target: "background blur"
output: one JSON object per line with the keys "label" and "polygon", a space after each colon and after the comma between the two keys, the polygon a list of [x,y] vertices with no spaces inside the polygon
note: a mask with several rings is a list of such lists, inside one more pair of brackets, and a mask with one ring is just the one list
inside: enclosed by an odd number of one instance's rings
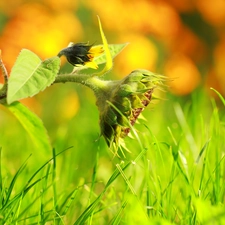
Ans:
{"label": "background blur", "polygon": [[136,1],[132,0],[96,1],[88,0],[83,1],[67,0],[29,0],[9,0],[0,2],[0,47],[6,67],[10,70],[21,48],[28,48],[44,59],[55,55],[70,42],[87,42],[99,44],[101,42],[98,28],[96,15],[100,16],[109,43],[129,42],[130,44],[127,48],[115,61],[114,72],[118,77],[123,77],[134,69],[143,68],[162,73],[169,77],[177,78],[171,83],[171,91],[178,95],[185,95],[190,93],[200,85],[213,87],[225,94],[225,78],[224,74],[225,54],[225,0],[208,0],[206,5],[205,0],[159,0],[155,1],[145,0]]}
{"label": "background blur", "polygon": [[[219,106],[220,100],[216,103],[212,100],[216,95],[209,87],[213,87],[225,97],[225,0],[84,0],[0,0],[0,46],[3,61],[9,73],[22,47],[35,52],[42,60],[54,56],[71,42],[87,42],[101,44],[97,15],[99,15],[109,44],[130,43],[115,59],[113,70],[106,74],[105,79],[121,79],[135,69],[145,69],[167,76],[172,80],[161,101],[152,102],[143,113],[147,120],[135,125],[144,148],[149,149],[146,158],[136,166],[129,168],[136,173],[127,176],[132,183],[135,178],[135,188],[140,185],[140,190],[144,190],[152,182],[152,196],[144,201],[145,209],[147,201],[160,197],[159,205],[156,211],[152,210],[153,215],[172,218],[185,223],[182,217],[192,220],[196,217],[195,208],[192,213],[193,189],[202,186],[201,198],[207,200],[218,195],[224,196],[222,186],[222,176],[218,167],[223,168],[221,155],[224,148],[224,130],[217,117],[217,103],[223,121],[225,121],[225,113]],[[100,130],[98,123],[99,115],[95,102],[95,96],[88,88],[74,83],[54,84],[35,96],[21,101],[33,112],[39,116],[47,130],[51,142],[57,153],[74,146],[57,158],[56,184],[58,193],[63,193],[60,197],[60,201],[78,187],[79,193],[76,197],[70,213],[67,217],[74,222],[91,201],[89,197],[94,198],[105,188],[106,182],[113,172],[117,161],[122,161],[110,152],[103,138],[99,138]],[[0,145],[1,177],[4,188],[31,153],[25,169],[21,174],[16,185],[20,192],[33,172],[52,157],[52,153],[36,147],[19,122],[4,106],[0,105]],[[116,208],[124,201],[129,190],[121,176],[105,198],[99,211],[104,210],[103,214],[105,221],[120,215]],[[31,209],[36,208],[28,217],[32,219],[33,215],[42,216],[38,208],[49,209],[41,206],[46,196],[46,204],[51,205],[52,188],[45,194],[43,187],[48,188],[46,175],[52,180],[49,166],[40,174],[42,181],[31,189],[30,204],[28,197],[27,204],[33,205],[33,197],[38,200]],[[190,163],[190,177],[197,185],[187,184],[183,176],[179,178],[172,159],[172,154],[181,148]],[[141,150],[137,140],[126,137],[125,141],[127,148],[132,152],[126,154],[124,161],[133,161],[139,155]],[[201,173],[196,155],[208,149],[208,142],[212,153],[208,164],[204,162]],[[136,205],[140,205],[138,200],[138,204],[130,202],[129,214],[138,215]],[[62,58],[62,71],[72,71],[72,67]],[[96,175],[96,187],[91,195],[88,188]],[[211,207],[199,212],[205,215],[210,211],[215,212]],[[162,198],[169,203],[175,201],[175,207],[165,204]],[[97,176],[93,169],[97,161]],[[173,145],[176,139],[180,148]],[[28,208],[26,204],[19,203],[23,208]],[[177,176],[176,182],[183,181],[178,185],[173,182]],[[16,215],[23,211],[16,208]],[[214,107],[214,118],[210,119]],[[204,179],[208,179],[203,189]],[[39,192],[43,193],[39,202]],[[104,214],[107,205],[111,206]],[[160,210],[166,205],[165,212]],[[3,81],[0,71],[0,83]],[[199,175],[199,180],[195,178],[195,174]],[[170,197],[173,188],[174,197]],[[140,195],[142,200],[144,195],[142,191]],[[142,176],[150,177],[142,180]],[[209,179],[204,177],[209,173]],[[174,209],[175,216],[171,216]],[[147,171],[148,166],[152,171]],[[218,211],[220,216],[222,211]]]}
{"label": "background blur", "polygon": [[[90,0],[79,1],[71,0],[0,0],[0,45],[3,60],[9,72],[10,71],[21,49],[26,48],[31,50],[37,54],[43,59],[54,56],[70,42],[87,42],[101,44],[101,40],[96,15],[100,16],[104,31],[109,43],[130,43],[122,53],[116,58],[113,70],[108,76],[114,79],[122,78],[135,69],[141,68],[162,74],[174,80],[170,84],[171,95],[178,98],[186,98],[197,89],[203,89],[210,94],[209,87],[213,87],[225,95],[225,73],[224,69],[225,61],[225,0],[208,0],[206,5],[205,0],[159,0],[155,1],[145,0],[112,0],[100,0],[96,1]],[[87,88],[74,84],[56,84],[36,96],[22,101],[44,121],[53,143],[63,147],[71,145],[83,146],[90,146],[90,141],[98,139],[99,132],[98,123],[98,114],[93,93]],[[9,120],[0,118],[1,126],[7,125]],[[18,132],[11,129],[6,135],[14,137],[13,132]],[[70,68],[64,59],[62,64],[65,68]],[[8,148],[13,144],[9,142],[5,144]]]}

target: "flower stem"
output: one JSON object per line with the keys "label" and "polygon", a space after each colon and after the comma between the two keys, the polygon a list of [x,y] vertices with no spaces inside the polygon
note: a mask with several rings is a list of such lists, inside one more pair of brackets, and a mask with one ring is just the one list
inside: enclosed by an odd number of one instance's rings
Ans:
{"label": "flower stem", "polygon": [[8,74],[6,69],[3,63],[1,56],[1,49],[0,51],[0,68],[1,68],[4,79],[4,83],[7,84],[8,80]]}
{"label": "flower stem", "polygon": [[102,90],[102,91],[107,90],[108,84],[111,81],[107,81],[103,80],[97,76],[93,76],[93,77],[89,75],[83,74],[66,74],[62,75],[58,75],[55,80],[54,83],[61,83],[72,82],[79,83],[90,88],[91,89],[96,93]]}
{"label": "flower stem", "polygon": [[1,55],[1,49],[0,52],[0,68],[2,72],[4,80],[4,84],[0,90],[0,104],[2,104],[6,103],[6,99],[8,84],[8,73],[2,60]]}

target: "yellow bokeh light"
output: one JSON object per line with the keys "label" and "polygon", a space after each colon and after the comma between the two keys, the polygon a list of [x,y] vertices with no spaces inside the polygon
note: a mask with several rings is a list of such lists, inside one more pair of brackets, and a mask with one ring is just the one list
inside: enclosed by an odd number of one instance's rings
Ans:
{"label": "yellow bokeh light", "polygon": [[58,100],[57,111],[59,112],[56,114],[61,116],[59,118],[58,115],[56,119],[57,119],[59,123],[70,120],[76,115],[80,106],[79,101],[79,99],[77,93],[74,91],[70,91],[67,95],[63,96],[63,98]]}
{"label": "yellow bokeh light", "polygon": [[77,8],[78,2],[79,1],[71,0],[44,0],[44,3],[51,7],[54,11],[61,11],[70,10],[68,11],[75,10]]}
{"label": "yellow bokeh light", "polygon": [[37,54],[42,58],[46,58],[51,57],[57,55],[58,51],[64,47],[72,40],[80,39],[83,31],[80,23],[76,17],[74,16],[72,12],[59,13],[55,14],[47,9],[44,5],[36,4],[27,4],[20,7],[16,12],[14,16],[6,25],[0,38],[0,47],[3,53],[4,61],[8,69],[12,67],[19,52],[23,48],[29,49]]}
{"label": "yellow bokeh light", "polygon": [[225,1],[223,0],[206,0],[208,1],[202,0],[197,0],[196,3],[197,7],[199,11],[202,15],[204,19],[213,25],[217,27],[218,26],[224,26],[225,22]]}
{"label": "yellow bokeh light", "polygon": [[[181,25],[179,15],[170,5],[165,2],[149,1],[145,0],[135,1],[124,0],[124,1],[117,0],[111,1],[96,1],[88,0],[86,5],[92,9],[95,13],[93,14],[98,14],[102,20],[104,25],[109,29],[114,30],[118,32],[130,31],[146,33],[151,33],[156,35],[160,37],[166,37],[175,36],[179,30]],[[101,6],[104,5],[104,7]]]}
{"label": "yellow bokeh light", "polygon": [[153,42],[144,36],[142,35],[137,35],[129,34],[123,36],[120,41],[121,43],[127,41],[130,43],[123,51],[121,54],[116,57],[115,62],[115,67],[114,67],[117,73],[117,74],[121,74],[121,76],[128,74],[133,70],[140,68],[147,69],[153,71],[155,70],[155,66],[158,58],[158,52],[156,47]]}

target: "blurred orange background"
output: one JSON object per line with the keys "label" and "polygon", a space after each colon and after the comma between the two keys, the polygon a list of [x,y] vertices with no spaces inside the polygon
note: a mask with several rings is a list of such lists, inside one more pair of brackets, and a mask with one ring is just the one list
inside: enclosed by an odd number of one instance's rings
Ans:
{"label": "blurred orange background", "polygon": [[225,60],[225,0],[208,0],[206,5],[205,0],[163,0],[152,1],[144,0],[135,1],[131,0],[98,1],[86,0],[81,1],[67,0],[41,0],[37,1],[17,0],[0,1],[0,45],[3,60],[9,72],[10,71],[21,49],[27,48],[39,55],[42,59],[54,56],[70,42],[87,42],[99,44],[101,43],[96,14],[100,16],[104,31],[109,43],[117,43],[130,42],[127,48],[116,58],[113,71],[117,78],[125,76],[135,69],[143,68],[166,75],[173,80],[170,85],[170,91],[176,95],[187,95],[200,86],[208,88],[213,87],[225,95],[225,74],[224,70]]}

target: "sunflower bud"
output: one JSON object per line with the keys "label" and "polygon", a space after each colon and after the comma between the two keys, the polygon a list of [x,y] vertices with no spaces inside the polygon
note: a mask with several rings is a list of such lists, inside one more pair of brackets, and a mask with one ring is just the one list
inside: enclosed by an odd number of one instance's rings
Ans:
{"label": "sunflower bud", "polygon": [[97,105],[99,109],[100,113],[100,123],[101,133],[104,137],[109,147],[113,143],[118,145],[119,139],[127,136],[130,131],[132,125],[134,125],[140,114],[151,101],[152,99],[153,91],[157,88],[163,86],[164,77],[153,73],[146,70],[136,70],[120,81],[112,81],[108,83],[106,88],[101,91],[104,93],[99,93],[97,97]]}
{"label": "sunflower bud", "polygon": [[66,57],[68,62],[74,66],[84,66],[84,65],[91,68],[96,69],[98,68],[98,66],[93,60],[95,57],[103,53],[104,52],[103,47],[90,45],[87,43],[79,43],[75,44],[71,44],[66,48],[62,49],[58,54],[59,58],[60,57],[63,55]]}

